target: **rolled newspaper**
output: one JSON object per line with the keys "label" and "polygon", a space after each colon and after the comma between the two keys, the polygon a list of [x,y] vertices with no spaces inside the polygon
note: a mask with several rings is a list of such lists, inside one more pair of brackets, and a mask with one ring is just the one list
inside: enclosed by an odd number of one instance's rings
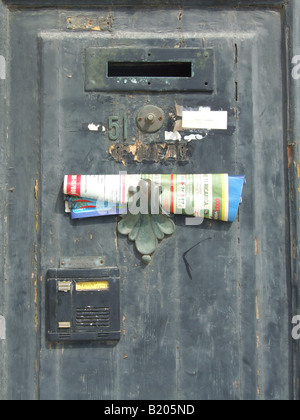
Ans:
{"label": "rolled newspaper", "polygon": [[161,208],[165,213],[199,217],[230,222],[234,221],[242,195],[242,191],[245,180],[245,176],[230,176],[226,174],[154,174],[132,175],[121,173],[117,175],[66,175],[64,178],[63,191],[69,203],[72,218],[80,218],[113,214],[123,214],[127,212],[127,205],[131,202],[135,193],[138,203],[140,180],[147,180],[160,187],[160,194],[157,195],[159,202],[155,208]]}

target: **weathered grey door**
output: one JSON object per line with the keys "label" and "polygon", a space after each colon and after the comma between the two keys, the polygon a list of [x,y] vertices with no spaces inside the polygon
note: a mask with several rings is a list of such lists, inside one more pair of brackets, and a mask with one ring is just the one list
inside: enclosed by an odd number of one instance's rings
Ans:
{"label": "weathered grey door", "polygon": [[[295,1],[265,0],[241,1],[115,1],[113,7],[109,1],[84,2],[78,1],[6,0],[0,6],[2,62],[1,93],[1,231],[2,235],[0,292],[1,338],[0,398],[5,399],[132,399],[190,400],[209,399],[290,399],[299,397],[298,378],[299,369],[297,336],[292,335],[292,320],[298,313],[298,261],[297,236],[299,173],[299,136],[296,119],[297,77],[291,77],[293,50],[297,45],[299,7]],[[132,173],[224,173],[247,176],[237,220],[232,223],[209,221],[197,226],[186,226],[184,217],[175,216],[176,232],[161,242],[150,263],[146,266],[127,237],[117,233],[118,218],[113,216],[73,221],[65,214],[61,186],[65,174],[117,174],[121,171]],[[46,274],[48,269],[60,267],[61,257],[89,257],[104,256],[106,266],[120,268],[120,304],[121,340],[112,347],[99,342],[49,343],[46,336]],[[137,87],[133,77],[121,78],[122,87],[102,77],[103,65],[93,70],[89,64],[90,55],[99,55],[99,62],[117,54],[126,64],[143,52],[151,63],[151,54],[182,64],[197,49],[212,55],[201,89],[174,84],[165,89],[159,78],[149,66],[149,78]],[[226,130],[209,130],[193,140],[167,140],[164,132],[171,130],[178,105],[188,108],[207,107],[228,112],[228,125]],[[136,114],[145,105],[157,106],[165,112],[164,127],[155,134],[141,132],[136,122]],[[192,276],[188,275],[184,255],[189,264]]]}

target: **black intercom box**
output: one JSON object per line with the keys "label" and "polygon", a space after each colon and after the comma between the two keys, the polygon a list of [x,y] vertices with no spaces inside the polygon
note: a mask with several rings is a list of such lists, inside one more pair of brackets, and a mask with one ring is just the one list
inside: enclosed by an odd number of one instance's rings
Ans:
{"label": "black intercom box", "polygon": [[119,269],[114,267],[107,268],[87,269],[48,269],[47,274],[47,337],[49,341],[59,342],[60,341],[95,341],[114,342],[120,340],[120,304],[119,281]]}

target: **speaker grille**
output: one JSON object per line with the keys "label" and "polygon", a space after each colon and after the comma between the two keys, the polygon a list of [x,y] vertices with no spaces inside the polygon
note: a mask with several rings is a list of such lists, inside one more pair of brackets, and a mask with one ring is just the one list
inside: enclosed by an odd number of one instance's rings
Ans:
{"label": "speaker grille", "polygon": [[81,330],[90,331],[94,329],[98,329],[104,327],[110,327],[110,308],[104,307],[96,307],[89,306],[76,309],[76,329]]}

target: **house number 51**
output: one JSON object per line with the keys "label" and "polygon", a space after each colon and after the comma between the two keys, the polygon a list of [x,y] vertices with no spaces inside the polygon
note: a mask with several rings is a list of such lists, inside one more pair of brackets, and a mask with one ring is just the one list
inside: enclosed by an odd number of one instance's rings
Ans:
{"label": "house number 51", "polygon": [[128,135],[128,131],[127,127],[128,127],[127,117],[125,114],[123,118],[122,117],[121,126],[120,123],[120,117],[116,116],[109,116],[108,121],[108,134],[109,140],[114,141],[116,141],[120,139],[121,132],[122,130],[122,136],[124,141],[127,140]]}

